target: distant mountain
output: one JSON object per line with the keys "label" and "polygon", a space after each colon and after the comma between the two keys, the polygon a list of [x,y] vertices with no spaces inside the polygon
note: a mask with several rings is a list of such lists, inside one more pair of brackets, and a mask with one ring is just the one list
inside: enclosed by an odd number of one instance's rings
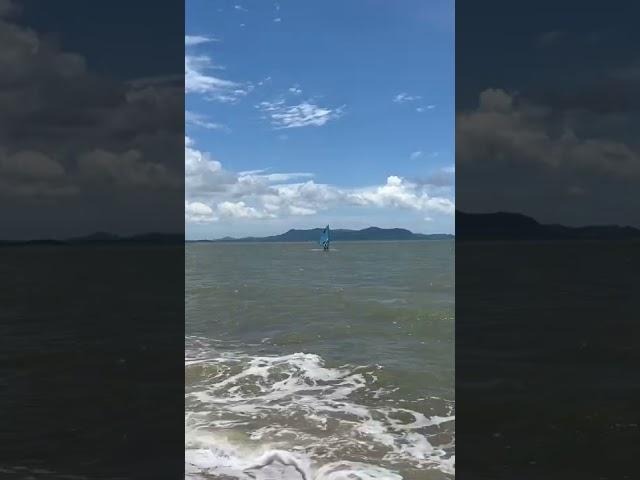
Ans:
{"label": "distant mountain", "polygon": [[77,237],[61,240],[46,239],[21,241],[0,241],[0,246],[65,246],[88,245],[115,245],[138,244],[168,245],[173,244],[184,244],[184,235],[180,234],[148,233],[125,237],[103,232],[97,232],[86,236]]}
{"label": "distant mountain", "polygon": [[86,236],[70,238],[64,241],[67,243],[103,243],[116,242],[122,240],[118,235],[116,235],[104,232],[96,232]]}
{"label": "distant mountain", "polygon": [[618,239],[640,239],[640,230],[634,227],[610,225],[600,226],[569,227],[555,224],[542,224],[531,218],[521,214],[501,212],[486,214],[473,214],[456,211],[456,237],[458,241],[475,240],[568,240],[591,239],[613,240]]}
{"label": "distant mountain", "polygon": [[[371,227],[360,230],[337,229],[331,231],[331,241],[352,241],[415,240],[434,240],[453,239],[455,235],[445,234],[432,234],[430,235],[414,233],[408,230],[398,228],[386,229],[375,227]],[[264,237],[255,237],[233,238],[227,237],[214,240],[202,240],[194,242],[317,242],[321,235],[322,229],[316,228],[304,230],[292,229],[282,234]]]}

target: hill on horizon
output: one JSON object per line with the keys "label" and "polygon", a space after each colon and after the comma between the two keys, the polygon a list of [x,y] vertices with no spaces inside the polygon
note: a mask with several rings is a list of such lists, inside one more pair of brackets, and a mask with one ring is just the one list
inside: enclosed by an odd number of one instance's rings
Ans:
{"label": "hill on horizon", "polygon": [[89,235],[73,237],[65,239],[49,239],[45,238],[41,239],[25,240],[0,240],[0,246],[67,246],[90,245],[121,245],[144,244],[164,245],[179,244],[184,242],[184,235],[173,233],[147,233],[128,236],[124,236],[103,232],[96,232]]}
{"label": "hill on horizon", "polygon": [[[391,228],[369,227],[361,230],[339,229],[332,230],[332,241],[357,241],[438,240],[482,241],[501,240],[517,241],[540,240],[640,240],[640,229],[630,226],[608,225],[597,225],[574,227],[555,224],[543,224],[524,214],[506,212],[484,213],[467,213],[456,210],[456,234],[418,234],[402,228]],[[47,238],[27,240],[0,240],[0,246],[63,246],[86,245],[139,245],[143,244],[160,245],[180,244],[185,242],[184,234],[177,233],[147,233],[128,236],[122,236],[105,232],[96,232],[89,235],[60,239]],[[282,234],[263,237],[224,238],[214,239],[186,240],[187,243],[203,242],[317,242],[322,231],[321,227],[312,229],[291,229]]]}
{"label": "hill on horizon", "polygon": [[[331,230],[331,241],[340,241],[409,240],[434,240],[453,239],[456,237],[451,234],[422,234],[414,233],[406,229],[398,228],[392,228],[388,229],[376,227],[369,227],[361,230],[339,229]],[[317,242],[322,232],[323,228],[315,228],[313,229],[291,229],[284,233],[277,235],[262,237],[248,237],[238,238],[226,237],[218,239],[204,240],[190,240],[187,242],[309,242],[307,241]]]}
{"label": "hill on horizon", "polygon": [[640,229],[629,226],[609,225],[599,225],[572,227],[556,224],[542,224],[530,217],[522,214],[506,212],[484,213],[467,213],[456,210],[456,238],[461,241],[474,240],[584,240],[592,239],[607,240],[640,239]]}

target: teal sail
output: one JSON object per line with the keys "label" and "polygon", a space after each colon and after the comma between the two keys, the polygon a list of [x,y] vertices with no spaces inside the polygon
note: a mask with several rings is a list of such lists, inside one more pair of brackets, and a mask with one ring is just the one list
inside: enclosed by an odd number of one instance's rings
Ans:
{"label": "teal sail", "polygon": [[330,238],[329,229],[329,225],[327,225],[323,231],[320,238],[320,244],[323,248],[324,250],[328,250],[329,248]]}

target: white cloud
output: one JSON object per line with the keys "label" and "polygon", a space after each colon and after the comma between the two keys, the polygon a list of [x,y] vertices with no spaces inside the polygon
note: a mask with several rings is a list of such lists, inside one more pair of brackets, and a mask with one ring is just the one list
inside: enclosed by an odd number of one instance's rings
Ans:
{"label": "white cloud", "polygon": [[204,36],[194,35],[185,35],[185,46],[194,46],[202,44],[211,42],[218,41],[216,38]]}
{"label": "white cloud", "polygon": [[222,165],[217,161],[212,159],[208,154],[193,147],[193,142],[189,137],[185,137],[185,187],[187,198],[193,193],[203,192],[218,191],[222,190],[221,186],[228,176],[222,170]]}
{"label": "white cloud", "polygon": [[281,22],[281,18],[279,17],[275,17],[273,21],[276,23],[280,23]]}
{"label": "white cloud", "polygon": [[198,150],[193,147],[194,143],[190,137],[185,137],[185,174],[188,176],[201,171],[204,169],[214,172],[221,170],[221,163],[211,159],[207,153]]}
{"label": "white cloud", "polygon": [[246,205],[244,201],[235,202],[223,201],[217,205],[217,211],[223,216],[232,218],[251,219],[257,219],[269,217],[274,217],[276,216]]}
{"label": "white cloud", "polygon": [[185,201],[185,218],[186,222],[191,223],[207,223],[215,220],[213,209],[207,205],[201,202],[193,202]]}
{"label": "white cloud", "polygon": [[186,189],[187,205],[195,205],[185,212],[185,221],[200,223],[227,220],[260,220],[314,215],[319,212],[342,207],[360,207],[390,209],[403,209],[429,215],[437,214],[452,215],[454,210],[453,201],[446,197],[431,194],[439,186],[428,182],[416,183],[397,176],[388,177],[385,184],[360,188],[342,187],[314,182],[312,173],[302,172],[280,172],[270,173],[264,170],[245,171],[236,173],[225,170],[219,162],[195,148],[192,141],[187,138],[185,149]]}
{"label": "white cloud", "polygon": [[287,105],[283,99],[271,102],[265,101],[255,106],[270,119],[272,125],[277,129],[296,128],[310,126],[322,126],[332,120],[339,118],[343,114],[344,106],[336,108],[321,107],[309,100],[293,105]]}
{"label": "white cloud", "polygon": [[289,210],[292,215],[299,216],[313,215],[317,213],[317,211],[313,209],[291,205],[290,207],[289,205]]}
{"label": "white cloud", "polygon": [[236,4],[235,6],[234,4],[234,9],[238,11],[247,12],[248,12],[248,9],[247,9],[242,6],[238,4]]}
{"label": "white cloud", "polygon": [[214,68],[210,58],[202,55],[201,56],[185,55],[185,86],[187,93],[195,92],[196,93],[204,93],[208,92],[234,88],[240,86],[236,83],[231,81],[221,79],[204,73],[206,69]]}
{"label": "white cloud", "polygon": [[221,131],[228,133],[230,132],[229,127],[223,124],[209,121],[207,117],[203,115],[193,112],[189,111],[185,111],[185,122],[186,124],[200,127],[212,130],[216,130]]}
{"label": "white cloud", "polygon": [[410,159],[415,160],[422,157],[423,156],[423,152],[421,151],[415,151],[411,153],[410,158]]}
{"label": "white cloud", "polygon": [[406,92],[402,92],[394,96],[393,101],[393,102],[398,103],[403,103],[415,101],[419,100],[423,97],[415,95],[410,95]]}
{"label": "white cloud", "polygon": [[193,93],[206,94],[208,98],[223,102],[233,102],[248,94],[251,88],[233,81],[223,79],[208,73],[209,70],[217,68],[208,56],[201,55],[197,56],[191,55],[185,55],[185,87],[186,93]]}
{"label": "white cloud", "polygon": [[427,110],[431,110],[435,108],[435,105],[427,105],[426,107],[420,106],[416,107],[416,111],[419,113],[422,113],[426,111]]}
{"label": "white cloud", "polygon": [[[393,102],[400,104],[417,102],[423,99],[418,95],[411,95],[405,92],[401,92],[393,97]],[[416,112],[421,113],[425,112],[425,111],[434,109],[437,106],[430,104],[425,106],[423,105],[419,105],[415,107]]]}
{"label": "white cloud", "polygon": [[[311,173],[307,173],[302,172],[298,173],[285,173],[263,174],[256,176],[265,180],[269,182],[285,182],[297,179],[305,178],[309,178],[315,176]],[[252,176],[251,175],[261,171],[254,172],[246,172],[250,174],[244,177]],[[244,172],[239,174],[242,178]]]}
{"label": "white cloud", "polygon": [[294,85],[288,89],[289,92],[295,95],[300,95],[302,94],[302,90],[299,85]]}
{"label": "white cloud", "polygon": [[423,212],[434,212],[446,214],[452,214],[454,211],[454,204],[450,199],[442,197],[433,197],[428,194],[425,187],[415,184],[397,176],[389,176],[385,185],[361,190],[353,192],[347,194],[347,199],[356,204],[364,206],[393,207],[407,208]]}

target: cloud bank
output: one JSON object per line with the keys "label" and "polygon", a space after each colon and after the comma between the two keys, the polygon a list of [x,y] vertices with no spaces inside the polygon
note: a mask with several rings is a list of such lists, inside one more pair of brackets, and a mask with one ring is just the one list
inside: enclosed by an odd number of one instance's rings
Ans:
{"label": "cloud bank", "polygon": [[224,169],[221,163],[195,147],[193,141],[187,137],[185,151],[185,165],[187,201],[185,207],[185,220],[189,223],[207,223],[227,219],[272,219],[313,215],[321,211],[344,207],[362,207],[382,209],[401,209],[426,214],[453,215],[455,203],[449,198],[437,192],[449,191],[442,186],[430,181],[417,182],[397,176],[389,176],[382,185],[349,188],[314,182],[312,173],[305,172],[283,173],[270,173],[263,170],[232,172]]}

